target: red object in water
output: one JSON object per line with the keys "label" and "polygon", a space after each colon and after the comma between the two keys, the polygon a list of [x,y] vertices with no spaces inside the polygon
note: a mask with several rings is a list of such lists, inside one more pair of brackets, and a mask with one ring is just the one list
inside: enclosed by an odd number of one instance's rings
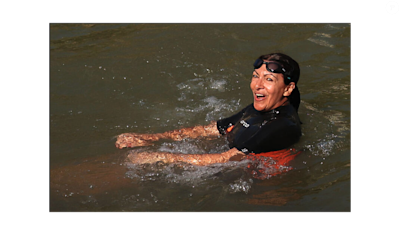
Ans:
{"label": "red object in water", "polygon": [[247,159],[254,162],[248,164],[248,168],[252,170],[252,173],[254,177],[259,179],[263,179],[283,173],[293,169],[292,167],[288,166],[289,162],[293,160],[293,159],[302,152],[291,148],[292,149],[285,149],[277,151],[273,151],[264,153],[259,153],[257,154],[251,153],[247,155]]}

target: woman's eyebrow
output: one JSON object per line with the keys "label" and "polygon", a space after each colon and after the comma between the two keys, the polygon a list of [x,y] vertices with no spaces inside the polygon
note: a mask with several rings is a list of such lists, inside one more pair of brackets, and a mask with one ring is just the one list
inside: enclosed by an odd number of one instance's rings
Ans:
{"label": "woman's eyebrow", "polygon": [[278,77],[277,77],[271,73],[268,73],[263,76],[270,75],[274,77],[278,80]]}
{"label": "woman's eyebrow", "polygon": [[[271,73],[268,73],[264,74],[264,76],[269,75],[273,76],[274,77],[278,80],[278,77],[277,77]],[[259,76],[260,76],[256,70],[252,71],[254,72]]]}

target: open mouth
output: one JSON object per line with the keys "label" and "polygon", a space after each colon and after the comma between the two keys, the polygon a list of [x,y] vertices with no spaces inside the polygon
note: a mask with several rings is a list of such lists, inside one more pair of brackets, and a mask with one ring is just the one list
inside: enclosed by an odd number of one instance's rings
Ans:
{"label": "open mouth", "polygon": [[255,95],[255,99],[257,100],[261,100],[265,98],[265,95],[264,94],[260,94],[256,93]]}

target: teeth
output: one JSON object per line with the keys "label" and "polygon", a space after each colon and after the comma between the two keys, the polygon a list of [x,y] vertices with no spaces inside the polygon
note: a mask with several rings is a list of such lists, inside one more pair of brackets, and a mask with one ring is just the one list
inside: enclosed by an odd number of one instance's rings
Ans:
{"label": "teeth", "polygon": [[264,97],[264,95],[262,94],[256,94],[257,97]]}

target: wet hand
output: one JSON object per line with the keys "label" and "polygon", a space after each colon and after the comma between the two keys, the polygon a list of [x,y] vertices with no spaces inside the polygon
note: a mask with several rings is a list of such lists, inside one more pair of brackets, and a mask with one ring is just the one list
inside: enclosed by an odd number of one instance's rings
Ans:
{"label": "wet hand", "polygon": [[117,148],[121,149],[127,147],[131,147],[129,148],[135,147],[146,146],[151,145],[153,141],[158,140],[158,137],[148,134],[147,134],[125,133],[118,136],[117,135],[117,140],[115,144]]}
{"label": "wet hand", "polygon": [[174,160],[170,158],[172,155],[168,153],[160,153],[154,152],[156,153],[146,152],[132,152],[128,154],[127,159],[129,161],[133,163],[134,164],[144,164],[148,163],[150,164],[158,162],[162,162],[167,163],[172,161]]}
{"label": "wet hand", "polygon": [[222,154],[226,154],[226,157],[227,155],[229,161],[239,161],[243,160],[246,155],[242,152],[236,149],[237,148],[233,148],[228,151],[227,151]]}
{"label": "wet hand", "polygon": [[243,153],[238,153],[236,154],[231,157],[230,157],[229,161],[240,161],[242,160],[247,156]]}

